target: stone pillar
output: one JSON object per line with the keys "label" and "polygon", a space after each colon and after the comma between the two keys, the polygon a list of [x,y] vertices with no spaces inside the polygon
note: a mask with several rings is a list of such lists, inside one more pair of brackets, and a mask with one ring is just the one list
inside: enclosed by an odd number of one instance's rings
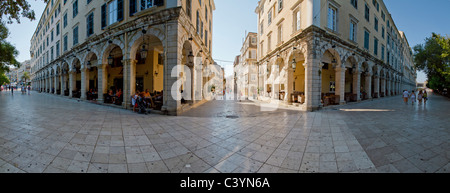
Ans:
{"label": "stone pillar", "polygon": [[131,96],[135,94],[136,90],[135,91],[136,81],[136,60],[124,59],[126,60],[122,60],[123,66],[123,79],[124,83],[123,84],[124,88],[123,93],[123,101],[122,106],[127,109],[131,108],[130,107],[131,101]]}
{"label": "stone pillar", "polygon": [[361,72],[357,71],[354,71],[353,74],[353,94],[356,94],[356,97],[358,102],[361,101],[360,91],[361,83]]}
{"label": "stone pillar", "polygon": [[69,98],[72,98],[73,97],[73,93],[74,87],[75,86],[74,83],[74,79],[75,79],[74,75],[75,73],[70,71],[69,74]]}
{"label": "stone pillar", "polygon": [[369,72],[365,77],[366,78],[365,81],[365,89],[369,100],[370,99],[372,98],[372,91],[371,87],[372,81],[372,76]]}
{"label": "stone pillar", "polygon": [[89,70],[84,67],[82,67],[81,72],[81,90],[80,88],[81,94],[81,100],[86,100],[87,98],[86,94],[88,90],[89,84]]}
{"label": "stone pillar", "polygon": [[377,75],[375,75],[374,78],[374,92],[375,98],[380,98],[380,94],[382,93],[379,93],[380,89],[380,77]]}
{"label": "stone pillar", "polygon": [[54,83],[53,87],[54,89],[53,94],[57,95],[58,83],[58,75],[55,74],[53,78]]}
{"label": "stone pillar", "polygon": [[386,96],[386,79],[385,78],[381,78],[381,82],[380,91],[384,93],[384,96]]}
{"label": "stone pillar", "polygon": [[391,84],[390,79],[386,79],[386,96],[391,96],[390,91]]}
{"label": "stone pillar", "polygon": [[108,89],[107,86],[107,73],[106,66],[108,65],[102,65],[97,67],[98,69],[98,101],[103,101],[104,99],[104,94],[106,94]]}
{"label": "stone pillar", "polygon": [[[286,102],[291,103],[292,103],[292,99],[291,94],[293,93],[294,89],[293,85],[295,80],[293,74],[294,76],[294,71],[291,66],[288,66],[287,69],[287,73],[286,94],[286,98],[287,98]],[[286,64],[288,65],[290,64]]]}
{"label": "stone pillar", "polygon": [[60,79],[60,95],[63,96],[64,96],[65,85],[64,80],[65,82],[65,75],[63,74],[61,74]]}
{"label": "stone pillar", "polygon": [[48,93],[51,94],[52,93],[53,83],[53,76],[51,76],[50,78],[49,76],[48,85]]}
{"label": "stone pillar", "polygon": [[181,83],[177,83],[178,77],[171,77],[172,71],[177,65],[182,63],[182,53],[179,52],[182,50],[182,44],[179,44],[178,39],[179,34],[178,33],[180,25],[176,23],[168,23],[165,27],[165,34],[166,39],[163,40],[163,44],[165,52],[163,56],[165,64],[164,65],[164,75],[163,86],[164,90],[163,95],[163,102],[162,111],[170,115],[177,115],[178,110],[181,106],[181,100],[174,100],[177,98],[181,98],[181,92],[173,92],[178,96],[172,96],[171,92],[173,88],[179,88]]}
{"label": "stone pillar", "polygon": [[339,104],[345,104],[345,76],[346,68],[344,67],[336,67],[335,70],[335,77],[336,84],[335,95],[339,95]]}
{"label": "stone pillar", "polygon": [[[320,59],[316,58],[315,54],[312,50],[308,50],[307,59],[305,62],[305,102],[306,110],[308,111],[312,111],[317,110],[322,107],[321,98],[322,78],[321,80],[322,72],[322,66]],[[312,48],[307,48],[310,49],[314,49]]]}

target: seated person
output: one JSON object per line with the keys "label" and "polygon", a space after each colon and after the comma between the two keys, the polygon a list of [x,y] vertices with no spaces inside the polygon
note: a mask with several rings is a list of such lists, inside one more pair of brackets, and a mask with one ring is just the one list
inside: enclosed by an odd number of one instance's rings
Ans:
{"label": "seated person", "polygon": [[163,91],[161,91],[161,93],[155,95],[155,100],[158,101],[162,101],[163,99]]}
{"label": "seated person", "polygon": [[151,96],[148,89],[146,89],[144,93],[144,97],[146,98],[150,98]]}
{"label": "seated person", "polygon": [[113,98],[114,96],[112,90],[109,90],[108,94],[106,96],[106,101],[109,103],[113,103],[114,99]]}
{"label": "seated person", "polygon": [[120,88],[117,92],[115,98],[116,96],[115,104],[120,105],[121,105],[121,104],[123,100],[123,94],[121,89]]}
{"label": "seated person", "polygon": [[91,89],[86,93],[87,95],[87,100],[92,100],[93,98],[92,97],[93,89]]}

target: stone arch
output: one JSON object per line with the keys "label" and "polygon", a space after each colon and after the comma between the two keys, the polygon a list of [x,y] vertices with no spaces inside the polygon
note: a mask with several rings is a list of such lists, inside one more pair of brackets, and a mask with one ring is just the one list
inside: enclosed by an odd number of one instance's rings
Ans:
{"label": "stone arch", "polygon": [[289,57],[287,61],[287,66],[288,64],[289,68],[293,68],[293,64],[295,63],[295,71],[294,69],[289,73],[292,73],[292,76],[291,76],[293,80],[287,80],[289,81],[293,81],[291,82],[292,86],[291,87],[287,89],[291,89],[293,94],[297,97],[292,98],[288,98],[288,101],[294,102],[303,103],[305,102],[304,98],[306,90],[306,62],[307,58],[306,51],[305,47],[301,46],[300,47],[296,47],[296,49],[292,49],[289,53]]}
{"label": "stone arch", "polygon": [[349,56],[347,56],[344,61],[345,61],[345,67],[350,68],[356,68],[354,69],[358,68],[358,58],[353,55]]}
{"label": "stone arch", "polygon": [[[107,65],[108,63],[108,58],[110,53],[114,48],[119,47],[121,49],[122,55],[125,55],[123,47],[121,47],[121,45],[114,43],[114,40],[113,43],[104,46],[104,48],[103,48],[100,56],[96,55],[99,56],[97,57],[102,59],[101,64],[103,65]],[[116,41],[118,41],[117,39]]]}
{"label": "stone arch", "polygon": [[129,57],[130,59],[135,60],[136,58],[136,53],[137,55],[142,47],[141,45],[145,42],[149,44],[147,44],[147,49],[150,47],[159,47],[159,45],[160,43],[162,48],[158,48],[158,49],[162,49],[161,52],[164,52],[165,47],[162,39],[159,39],[159,37],[151,34],[147,34],[136,39],[132,42],[129,43],[132,44],[128,47],[130,48],[129,53],[130,54]]}
{"label": "stone arch", "polygon": [[101,52],[97,54],[97,57],[102,59],[102,65],[107,64],[107,59],[108,55],[105,56],[105,52],[106,53],[110,54],[109,53],[113,48],[117,46],[122,50],[122,54],[125,55],[125,53],[123,53],[125,49],[125,47],[124,43],[120,40],[116,38],[106,42],[101,50]]}
{"label": "stone arch", "polygon": [[[333,68],[337,66],[341,66],[342,65],[341,56],[339,52],[335,49],[333,48],[329,48],[322,52],[321,59],[322,63],[325,63],[332,64],[332,66]],[[336,61],[335,65],[334,63],[333,65],[333,61]]]}
{"label": "stone arch", "polygon": [[[143,41],[143,34],[141,30],[137,30],[135,34],[129,39],[128,47],[131,48],[130,51],[130,58],[134,57],[134,56],[136,53],[137,48],[136,47],[133,54],[133,46],[139,46]],[[163,46],[163,48],[166,48],[165,41],[165,36],[163,32],[164,31],[160,29],[155,27],[148,27],[147,26],[145,35],[146,37],[153,36],[159,39],[161,42]],[[125,48],[121,46],[120,45],[119,42],[113,42],[121,47],[122,51]],[[103,50],[102,54],[104,52]]]}

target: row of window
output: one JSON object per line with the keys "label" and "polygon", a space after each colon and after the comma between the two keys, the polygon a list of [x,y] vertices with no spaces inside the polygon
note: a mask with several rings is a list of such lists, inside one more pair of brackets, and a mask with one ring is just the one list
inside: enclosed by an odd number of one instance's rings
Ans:
{"label": "row of window", "polygon": [[[333,31],[337,31],[337,15],[338,9],[330,3],[328,10],[328,28]],[[354,42],[358,41],[357,40],[357,20],[350,17],[349,34],[349,39]],[[370,44],[370,33],[366,28],[364,31],[364,48],[369,50]],[[395,48],[393,53],[399,54],[398,47],[394,42],[395,41],[390,41],[391,39],[388,34],[387,43],[388,47],[392,42],[392,48]],[[378,56],[378,47],[379,41],[374,35],[374,55]],[[370,10],[367,4],[365,4],[365,20],[369,21]],[[379,31],[379,25],[378,18],[374,15],[374,27],[375,31]],[[387,51],[388,55],[387,62],[394,61],[394,65],[398,61],[392,56],[389,51]],[[385,52],[386,47],[382,43],[381,48],[381,59],[384,60]],[[385,39],[385,34],[386,32],[384,26],[382,26],[381,33],[382,38]],[[374,7],[379,11],[379,3],[375,0],[373,2]],[[357,10],[357,0],[351,0],[350,2]],[[381,15],[383,20],[385,20],[385,15],[383,11],[381,11]],[[391,27],[388,19],[387,23],[388,27]],[[395,59],[390,59],[390,55]]]}
{"label": "row of window", "polygon": [[[124,0],[114,0],[106,4],[102,5],[101,18],[101,26],[103,30],[105,27],[115,23],[123,20],[124,8]],[[134,15],[138,10],[141,11],[155,6],[160,6],[164,4],[164,0],[139,0],[140,4],[139,9],[137,9],[137,5],[138,0],[130,0],[130,6],[134,12],[130,12],[130,16]],[[94,34],[94,12],[91,12],[86,18],[86,37],[89,37]],[[72,31],[72,35],[73,45],[77,45],[79,42],[79,28],[77,24]],[[50,58],[47,51],[42,58],[41,61],[42,64],[47,63],[50,61],[54,60],[53,53],[53,47],[51,47],[50,52]],[[47,35],[47,41],[41,45],[39,49],[37,50],[36,57],[39,57],[43,50],[45,50],[45,43],[49,46],[49,39]],[[73,5],[73,17],[76,17],[78,14],[78,0],[75,0],[72,5]],[[63,52],[66,52],[68,49],[68,33],[63,38]],[[63,28],[66,28],[68,25],[68,17],[66,12],[63,17]],[[59,40],[56,44],[56,57],[59,57],[60,53],[60,45]],[[56,29],[56,35],[58,36],[60,33],[60,25],[58,22]],[[53,29],[50,36],[52,42],[54,40]],[[92,0],[87,0],[88,5]]]}

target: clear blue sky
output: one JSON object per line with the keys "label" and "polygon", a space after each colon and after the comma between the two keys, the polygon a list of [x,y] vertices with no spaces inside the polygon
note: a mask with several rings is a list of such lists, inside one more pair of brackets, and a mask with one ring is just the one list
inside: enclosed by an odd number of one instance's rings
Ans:
{"label": "clear blue sky", "polygon": [[[216,11],[214,12],[213,31],[213,57],[219,65],[225,67],[227,76],[232,74],[232,63],[220,61],[234,61],[235,56],[240,54],[243,38],[245,38],[245,32],[257,32],[257,15],[254,13],[258,0],[215,0],[216,6]],[[405,32],[411,47],[424,42],[425,38],[430,36],[432,32],[444,35],[450,34],[450,11],[447,10],[450,6],[450,0],[434,0],[430,1],[416,0],[384,0],[386,5],[393,18],[398,29]],[[27,19],[21,18],[21,24],[8,25],[11,34],[8,40],[16,46],[20,53],[18,59],[21,62],[30,58],[29,50],[31,37],[35,30],[39,19],[46,5],[40,0],[28,0],[32,7],[36,13],[37,20],[31,22]],[[426,81],[426,77],[423,73],[419,73],[418,82]]]}

